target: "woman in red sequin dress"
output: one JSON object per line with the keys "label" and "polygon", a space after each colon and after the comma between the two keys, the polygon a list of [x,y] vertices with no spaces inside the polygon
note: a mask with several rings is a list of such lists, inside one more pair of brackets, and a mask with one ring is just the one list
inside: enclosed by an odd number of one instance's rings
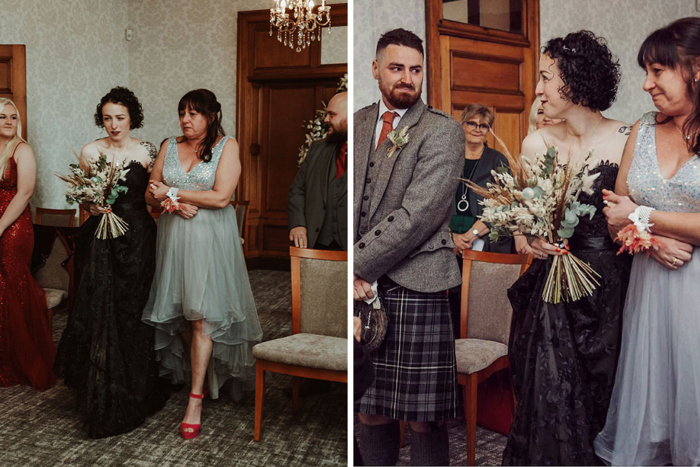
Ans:
{"label": "woman in red sequin dress", "polygon": [[48,316],[46,298],[43,289],[31,276],[30,265],[34,241],[31,212],[29,208],[29,202],[34,190],[36,175],[36,163],[32,149],[21,137],[21,125],[18,111],[12,101],[0,97],[0,188],[0,386],[5,387],[20,384],[31,385],[34,389],[44,390],[53,386],[55,379],[52,369],[55,353]]}

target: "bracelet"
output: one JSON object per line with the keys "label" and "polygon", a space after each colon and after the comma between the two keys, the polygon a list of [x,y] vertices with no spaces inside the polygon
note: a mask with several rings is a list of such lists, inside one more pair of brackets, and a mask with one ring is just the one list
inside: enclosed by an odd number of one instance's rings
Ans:
{"label": "bracelet", "polygon": [[640,231],[645,230],[651,232],[651,227],[654,225],[649,222],[650,218],[651,212],[655,210],[654,208],[646,206],[638,206],[628,217]]}

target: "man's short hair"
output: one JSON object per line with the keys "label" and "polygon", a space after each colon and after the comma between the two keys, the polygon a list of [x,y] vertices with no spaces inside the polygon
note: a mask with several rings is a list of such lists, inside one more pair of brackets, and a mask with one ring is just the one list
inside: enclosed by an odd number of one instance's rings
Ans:
{"label": "man's short hair", "polygon": [[423,42],[417,35],[410,31],[400,28],[385,32],[380,38],[377,44],[376,53],[376,57],[378,57],[380,53],[390,45],[404,46],[412,48],[420,52],[421,55],[424,56],[424,51],[422,43]]}

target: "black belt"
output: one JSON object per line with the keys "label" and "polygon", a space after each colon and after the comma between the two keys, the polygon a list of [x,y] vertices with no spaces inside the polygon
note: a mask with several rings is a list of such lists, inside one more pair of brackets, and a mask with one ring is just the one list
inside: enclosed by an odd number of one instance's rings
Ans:
{"label": "black belt", "polygon": [[568,243],[570,248],[573,250],[604,250],[617,248],[617,246],[609,236],[603,237],[579,238],[574,237],[570,238]]}

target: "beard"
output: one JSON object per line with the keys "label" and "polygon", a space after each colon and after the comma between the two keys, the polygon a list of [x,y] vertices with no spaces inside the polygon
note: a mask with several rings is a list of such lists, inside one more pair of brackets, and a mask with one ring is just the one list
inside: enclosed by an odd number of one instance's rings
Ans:
{"label": "beard", "polygon": [[348,137],[347,131],[337,130],[330,127],[326,139],[328,142],[335,143],[343,143],[347,142],[347,135]]}
{"label": "beard", "polygon": [[[422,90],[420,88],[416,91],[415,86],[400,83],[396,83],[392,88],[384,84],[380,78],[379,83],[380,90],[383,96],[394,108],[401,109],[407,109],[416,103],[420,98]],[[400,92],[405,89],[413,91],[412,93]]]}
{"label": "beard", "polygon": [[347,142],[348,133],[347,132],[347,120],[340,121],[339,127],[334,126],[332,123],[329,123],[326,139],[328,142],[337,143],[343,143]]}

